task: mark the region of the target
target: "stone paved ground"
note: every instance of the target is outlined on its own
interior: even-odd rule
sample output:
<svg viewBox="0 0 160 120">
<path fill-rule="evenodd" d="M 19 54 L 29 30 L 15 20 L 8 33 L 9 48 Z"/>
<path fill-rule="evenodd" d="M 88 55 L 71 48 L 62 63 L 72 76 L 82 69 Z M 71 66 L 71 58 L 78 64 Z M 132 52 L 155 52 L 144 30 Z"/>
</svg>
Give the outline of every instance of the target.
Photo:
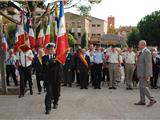
<svg viewBox="0 0 160 120">
<path fill-rule="evenodd" d="M 45 93 L 38 95 L 36 92 L 36 88 L 35 88 L 33 96 L 29 95 L 29 93 L 26 94 L 24 98 L 19 99 L 18 96 L 12 95 L 14 96 L 0 96 L 0 120 L 40 120 L 38 119 L 45 120 L 53 120 L 51 119 L 60 120 L 115 120 L 160 120 L 160 104 L 158 103 L 152 107 L 150 108 L 145 107 L 147 106 L 134 106 L 133 103 L 138 101 L 139 99 L 139 91 L 136 89 L 132 91 L 127 91 L 125 90 L 123 85 L 119 85 L 121 86 L 116 90 L 109 90 L 105 87 L 104 87 L 100 90 L 95 90 L 90 87 L 88 90 L 80 90 L 80 89 L 76 87 L 70 88 L 62 88 L 62 90 L 60 102 L 57 110 L 52 110 L 50 115 L 45 115 L 44 106 L 44 101 Z M 158 101 L 160 101 L 160 89 L 156 89 L 158 90 L 153 90 L 151 91 L 157 100 Z"/>
</svg>

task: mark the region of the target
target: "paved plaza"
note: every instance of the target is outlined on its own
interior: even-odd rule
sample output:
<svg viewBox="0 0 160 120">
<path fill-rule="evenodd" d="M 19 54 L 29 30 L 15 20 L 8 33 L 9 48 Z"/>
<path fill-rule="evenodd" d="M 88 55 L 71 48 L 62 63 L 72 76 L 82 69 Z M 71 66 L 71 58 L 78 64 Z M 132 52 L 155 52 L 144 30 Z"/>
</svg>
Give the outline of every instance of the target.
<svg viewBox="0 0 160 120">
<path fill-rule="evenodd" d="M 58 108 L 57 110 L 52 110 L 50 115 L 45 115 L 44 102 L 45 92 L 40 95 L 37 94 L 37 90 L 38 89 L 34 88 L 34 95 L 30 96 L 28 91 L 24 98 L 19 99 L 18 96 L 14 95 L 10 96 L 0 96 L 0 120 L 50 120 L 48 119 L 53 120 L 51 119 L 58 120 L 113 120 L 160 120 L 160 103 L 159 105 L 160 97 L 160 89 L 155 90 L 151 90 L 151 91 L 155 97 L 158 102 L 157 104 L 156 104 L 152 107 L 148 108 L 145 106 L 134 106 L 133 103 L 138 101 L 139 99 L 139 93 L 138 89 L 134 89 L 133 91 L 126 91 L 124 85 L 120 84 L 117 90 L 108 90 L 104 85 L 101 90 L 94 90 L 90 86 L 88 90 L 80 90 L 80 89 L 76 87 L 68 88 L 62 88 L 61 96 Z"/>
</svg>

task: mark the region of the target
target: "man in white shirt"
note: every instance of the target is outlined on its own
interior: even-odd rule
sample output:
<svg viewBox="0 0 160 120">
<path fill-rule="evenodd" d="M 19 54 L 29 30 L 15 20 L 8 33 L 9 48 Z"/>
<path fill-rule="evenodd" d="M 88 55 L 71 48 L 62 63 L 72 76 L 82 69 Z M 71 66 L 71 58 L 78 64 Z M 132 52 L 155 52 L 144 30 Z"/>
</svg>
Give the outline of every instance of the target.
<svg viewBox="0 0 160 120">
<path fill-rule="evenodd" d="M 20 76 L 20 93 L 19 98 L 23 97 L 24 95 L 25 87 L 28 80 L 29 83 L 29 87 L 31 96 L 33 94 L 32 87 L 32 79 L 31 75 L 32 65 L 33 56 L 34 57 L 31 49 L 29 50 L 25 52 L 24 53 L 21 49 L 17 54 L 17 59 L 18 65 Z"/>
<path fill-rule="evenodd" d="M 14 54 L 13 53 L 13 49 L 10 49 L 6 54 L 6 58 L 5 62 L 6 66 L 6 77 L 7 85 L 10 86 L 10 84 L 9 80 L 10 74 L 11 74 L 14 81 L 15 86 L 18 86 L 18 82 L 16 77 L 15 70 L 16 70 L 15 67 L 16 58 Z"/>
<path fill-rule="evenodd" d="M 124 55 L 125 70 L 125 75 L 126 79 L 125 77 L 126 87 L 127 90 L 132 90 L 132 85 L 131 85 L 134 72 L 135 68 L 136 55 L 133 51 L 132 47 L 128 47 L 128 48 Z"/>
<path fill-rule="evenodd" d="M 108 53 L 109 57 L 108 61 L 109 63 L 109 77 L 110 75 L 109 89 L 116 89 L 115 84 L 116 80 L 118 79 L 119 65 L 120 63 L 119 58 L 119 54 L 117 50 L 115 50 L 117 49 L 113 47 L 112 49 L 111 47 L 111 52 Z"/>
</svg>

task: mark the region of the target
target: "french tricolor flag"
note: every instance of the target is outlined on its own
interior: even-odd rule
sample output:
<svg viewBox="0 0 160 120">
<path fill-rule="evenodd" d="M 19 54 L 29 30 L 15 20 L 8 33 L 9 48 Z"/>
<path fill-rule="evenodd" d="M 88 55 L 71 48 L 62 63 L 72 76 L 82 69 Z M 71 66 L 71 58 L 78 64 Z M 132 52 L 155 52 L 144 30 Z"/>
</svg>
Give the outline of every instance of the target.
<svg viewBox="0 0 160 120">
<path fill-rule="evenodd" d="M 35 43 L 36 45 L 35 41 L 34 32 L 32 26 L 31 16 L 30 18 L 29 16 L 29 40 L 30 46 L 32 49 L 35 48 Z"/>
<path fill-rule="evenodd" d="M 49 42 L 50 44 L 50 14 L 48 17 L 48 23 L 45 37 L 44 44 L 44 48 L 46 48 L 46 46 Z"/>
<path fill-rule="evenodd" d="M 26 30 L 25 19 L 24 13 L 22 12 L 20 17 L 20 21 L 21 25 L 19 25 L 19 29 L 18 40 L 18 44 L 21 45 L 25 43 L 25 32 L 28 32 L 24 30 Z"/>
<path fill-rule="evenodd" d="M 2 48 L 4 52 L 7 52 L 8 48 L 7 40 L 5 34 L 3 34 L 2 37 Z"/>
<path fill-rule="evenodd" d="M 56 43 L 56 48 L 57 46 L 56 53 L 57 58 L 56 58 L 61 64 L 65 64 L 66 58 L 66 52 L 68 48 L 68 41 L 66 33 L 65 21 L 64 10 L 63 5 L 63 1 L 61 0 L 60 3 L 59 19 L 58 22 L 59 20 L 58 25 L 58 37 Z"/>
</svg>

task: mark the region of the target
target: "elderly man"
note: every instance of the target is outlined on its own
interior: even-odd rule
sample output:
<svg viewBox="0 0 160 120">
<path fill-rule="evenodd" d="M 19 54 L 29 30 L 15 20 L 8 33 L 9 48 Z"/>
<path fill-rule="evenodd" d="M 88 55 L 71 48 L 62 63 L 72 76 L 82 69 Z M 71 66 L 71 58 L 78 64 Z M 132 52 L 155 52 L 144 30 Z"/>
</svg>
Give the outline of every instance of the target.
<svg viewBox="0 0 160 120">
<path fill-rule="evenodd" d="M 14 81 L 15 86 L 18 86 L 18 83 L 15 72 L 16 68 L 15 69 L 16 57 L 13 52 L 13 49 L 10 49 L 8 53 L 7 51 L 5 63 L 6 63 L 6 77 L 7 85 L 10 86 L 10 81 L 9 80 L 10 74 L 11 74 Z"/>
<path fill-rule="evenodd" d="M 135 68 L 136 55 L 133 51 L 132 47 L 128 47 L 128 48 L 124 55 L 125 70 L 125 74 L 126 78 L 125 77 L 126 81 L 126 88 L 127 90 L 131 90 L 132 89 L 132 85 L 131 85 L 134 72 Z"/>
<path fill-rule="evenodd" d="M 93 85 L 94 89 L 101 89 L 102 73 L 101 75 L 103 62 L 104 57 L 104 53 L 101 51 L 101 47 L 99 46 L 97 46 L 93 54 L 93 73 L 94 71 L 93 78 Z"/>
<path fill-rule="evenodd" d="M 110 79 L 109 84 L 109 89 L 116 89 L 115 84 L 115 83 L 118 78 L 118 73 L 119 69 L 120 59 L 119 60 L 120 57 L 118 52 L 116 48 L 112 47 L 114 48 L 111 48 L 111 52 L 109 54 L 109 60 L 108 58 L 109 66 L 109 75 Z"/>
<path fill-rule="evenodd" d="M 77 60 L 77 69 L 80 75 L 80 89 L 88 89 L 88 77 L 89 73 L 88 75 L 90 64 L 90 60 L 88 55 L 86 55 L 86 49 L 82 49 L 80 53 L 79 54 L 79 58 Z"/>
<path fill-rule="evenodd" d="M 135 105 L 145 105 L 145 96 L 147 96 L 147 97 L 150 101 L 150 102 L 147 106 L 149 107 L 155 104 L 156 102 L 156 100 L 151 95 L 149 89 L 149 82 L 150 78 L 152 75 L 152 58 L 151 53 L 147 47 L 146 47 L 147 45 L 145 40 L 141 40 L 138 45 L 138 47 L 140 51 L 137 63 L 137 76 L 139 80 L 140 94 L 140 100 L 137 104 L 136 102 Z"/>
</svg>

